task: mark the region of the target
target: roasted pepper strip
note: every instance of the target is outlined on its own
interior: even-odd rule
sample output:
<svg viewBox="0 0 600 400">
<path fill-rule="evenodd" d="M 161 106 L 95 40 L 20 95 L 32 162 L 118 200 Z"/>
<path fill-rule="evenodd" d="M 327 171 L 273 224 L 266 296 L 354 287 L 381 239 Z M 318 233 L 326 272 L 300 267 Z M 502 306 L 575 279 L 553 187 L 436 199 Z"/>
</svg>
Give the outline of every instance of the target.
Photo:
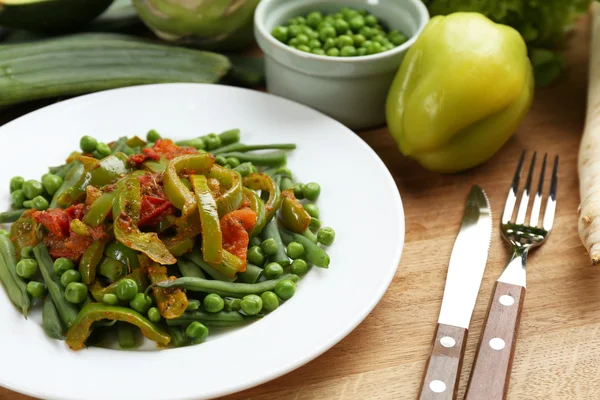
<svg viewBox="0 0 600 400">
<path fill-rule="evenodd" d="M 171 319 L 180 317 L 185 311 L 188 305 L 188 300 L 185 293 L 180 289 L 173 290 L 169 289 L 164 289 L 153 287 L 152 290 L 161 314 L 165 319 Z M 155 265 L 147 269 L 148 275 L 152 284 L 170 280 L 168 276 L 166 267 Z"/>
<path fill-rule="evenodd" d="M 176 260 L 155 232 L 151 232 L 145 233 L 140 231 L 137 225 L 139 219 L 141 208 L 141 186 L 138 177 L 131 177 L 126 182 L 120 192 L 118 198 L 113 207 L 114 230 L 115 238 L 124 245 L 130 248 L 144 253 L 157 262 L 161 264 L 175 264 Z"/>
<path fill-rule="evenodd" d="M 243 179 L 243 185 L 248 188 L 257 191 L 259 190 L 268 192 L 269 196 L 265 204 L 266 214 L 265 224 L 269 222 L 280 207 L 282 202 L 280 189 L 279 188 L 271 177 L 265 174 L 253 173 Z"/>
<path fill-rule="evenodd" d="M 103 193 L 100 197 L 93 202 L 83 219 L 86 224 L 94 227 L 102 224 L 109 214 L 113 207 L 114 201 L 119 193 L 119 192 L 126 180 L 127 179 L 122 179 L 117 184 L 113 191 Z"/>
<path fill-rule="evenodd" d="M 147 319 L 137 312 L 129 308 L 114 306 L 110 306 L 98 303 L 92 303 L 85 306 L 79 313 L 77 317 L 67 332 L 66 342 L 72 350 L 79 350 L 83 348 L 90 333 L 90 328 L 93 323 L 99 321 L 106 319 L 111 320 L 117 320 L 129 323 L 139 327 L 144 336 L 162 346 L 168 345 L 171 339 L 169 335 L 159 327 Z"/>
<path fill-rule="evenodd" d="M 202 174 L 208 172 L 214 164 L 214 157 L 207 153 L 205 154 L 195 154 L 185 155 L 174 158 L 170 161 L 164 174 L 163 185 L 167 196 L 169 200 L 174 206 L 182 211 L 183 216 L 189 216 L 195 211 L 196 205 L 196 199 L 193 193 L 188 189 L 179 176 L 179 172 L 185 171 L 189 173 Z"/>
<path fill-rule="evenodd" d="M 304 233 L 308 229 L 311 219 L 311 217 L 294 195 L 293 190 L 286 190 L 282 192 L 282 198 L 283 198 L 280 211 L 280 216 L 283 226 L 287 229 L 300 234 Z"/>
<path fill-rule="evenodd" d="M 217 208 L 220 216 L 222 216 L 239 208 L 243 200 L 242 181 L 241 176 L 238 172 L 222 167 L 218 165 L 214 165 L 208 174 L 208 178 L 213 178 L 219 181 L 221 189 L 225 188 L 226 190 L 219 195 L 216 199 Z"/>
<path fill-rule="evenodd" d="M 103 296 L 106 294 L 116 294 L 119 280 L 113 283 L 106 287 L 102 287 L 99 282 L 97 282 L 90 286 L 90 291 L 94 299 L 99 302 L 103 302 Z M 130 274 L 121 279 L 128 278 L 134 280 L 137 284 L 140 291 L 146 290 L 147 283 L 145 278 L 145 274 L 142 269 L 136 269 Z"/>
<path fill-rule="evenodd" d="M 95 241 L 85 250 L 79 264 L 79 271 L 81 275 L 82 282 L 87 285 L 93 284 L 96 279 L 96 269 L 104 255 L 104 250 L 107 243 L 110 239 L 109 235 L 106 239 Z"/>
<path fill-rule="evenodd" d="M 146 160 L 146 161 L 142 163 L 141 167 L 146 170 L 156 173 L 161 173 L 166 171 L 169 161 L 164 157 L 160 157 L 162 158 L 158 161 L 150 160 Z"/>
<path fill-rule="evenodd" d="M 85 165 L 85 172 L 75 184 L 64 192 L 58 199 L 58 205 L 62 206 L 66 206 L 76 203 L 85 193 L 86 187 L 90 185 L 95 186 L 105 186 L 124 174 L 130 172 L 127 161 L 127 156 L 121 153 L 108 156 L 101 160 L 95 160 L 95 162 L 88 161 L 89 157 L 82 156 L 77 159 Z"/>
<path fill-rule="evenodd" d="M 202 251 L 205 261 L 212 264 L 218 264 L 222 262 L 223 254 L 222 236 L 219 217 L 215 200 L 208 185 L 208 181 L 206 177 L 202 175 L 191 175 L 191 181 L 197 198 L 202 234 Z"/>
<path fill-rule="evenodd" d="M 140 263 L 138 259 L 138 254 L 133 250 L 129 248 L 118 241 L 114 241 L 106 246 L 105 255 L 124 264 L 128 266 L 129 272 L 140 268 Z"/>
<path fill-rule="evenodd" d="M 248 232 L 250 239 L 258 235 L 263 229 L 266 224 L 266 210 L 264 202 L 260 198 L 255 192 L 249 189 L 244 187 L 243 191 L 246 198 L 250 203 L 249 207 L 256 215 L 256 221 L 254 227 Z"/>
<path fill-rule="evenodd" d="M 76 160 L 72 164 L 73 166 L 68 173 L 59 188 L 55 193 L 50 203 L 49 208 L 57 208 L 59 205 L 59 199 L 79 181 L 83 176 L 85 172 L 84 164 Z"/>
<path fill-rule="evenodd" d="M 16 254 L 20 254 L 23 248 L 29 246 L 35 246 L 42 241 L 42 234 L 38 228 L 39 224 L 35 218 L 32 217 L 35 210 L 26 210 L 12 225 L 10 231 L 10 237 L 15 247 Z"/>
</svg>

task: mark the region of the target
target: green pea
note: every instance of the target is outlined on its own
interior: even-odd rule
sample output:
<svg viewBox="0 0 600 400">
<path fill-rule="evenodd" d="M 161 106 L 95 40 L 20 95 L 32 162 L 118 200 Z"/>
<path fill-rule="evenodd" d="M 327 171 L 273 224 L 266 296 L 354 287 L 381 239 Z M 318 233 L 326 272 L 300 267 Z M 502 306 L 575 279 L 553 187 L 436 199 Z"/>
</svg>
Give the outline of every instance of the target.
<svg viewBox="0 0 600 400">
<path fill-rule="evenodd" d="M 286 167 L 280 167 L 275 170 L 274 175 L 280 175 L 291 179 L 292 177 L 292 173 L 290 169 Z"/>
<path fill-rule="evenodd" d="M 21 259 L 35 259 L 35 257 L 33 253 L 33 246 L 27 246 L 22 248 L 20 253 Z"/>
<path fill-rule="evenodd" d="M 117 295 L 112 293 L 109 293 L 104 295 L 102 300 L 104 304 L 111 305 L 117 305 L 119 304 L 119 300 Z"/>
<path fill-rule="evenodd" d="M 314 11 L 307 15 L 306 20 L 308 25 L 314 28 L 317 28 L 322 21 L 323 19 L 323 15 L 322 13 L 318 11 Z"/>
<path fill-rule="evenodd" d="M 23 207 L 23 203 L 27 200 L 26 199 L 25 195 L 21 189 L 18 189 L 11 193 L 12 204 L 15 209 L 18 209 Z"/>
<path fill-rule="evenodd" d="M 308 265 L 306 261 L 302 259 L 297 259 L 292 262 L 291 267 L 291 272 L 294 274 L 301 276 L 307 273 L 308 271 Z"/>
<path fill-rule="evenodd" d="M 341 49 L 346 46 L 353 46 L 354 42 L 352 37 L 347 35 L 340 35 L 336 40 L 336 46 L 340 49 Z"/>
<path fill-rule="evenodd" d="M 355 32 L 359 32 L 365 25 L 365 20 L 363 16 L 359 15 L 352 17 L 349 22 L 350 29 Z"/>
<path fill-rule="evenodd" d="M 332 228 L 328 227 L 323 227 L 325 228 L 320 229 L 317 234 L 317 238 L 318 242 L 326 246 L 330 246 L 334 242 L 335 236 L 335 232 Z"/>
<path fill-rule="evenodd" d="M 400 32 L 396 30 L 392 30 L 388 35 L 388 39 L 395 45 L 398 46 L 406 42 L 407 40 L 406 36 Z"/>
<path fill-rule="evenodd" d="M 147 295 L 143 293 L 137 293 L 134 297 L 129 303 L 131 308 L 140 313 L 144 314 L 148 311 L 152 304 L 152 299 Z"/>
<path fill-rule="evenodd" d="M 297 25 L 297 21 L 296 18 L 291 18 L 287 20 L 286 23 L 288 26 L 288 27 L 293 25 Z"/>
<path fill-rule="evenodd" d="M 221 146 L 221 142 L 222 142 L 220 137 L 213 133 L 207 135 L 203 140 L 206 146 L 207 150 L 212 150 L 217 148 Z"/>
<path fill-rule="evenodd" d="M 296 37 L 296 39 L 298 43 L 298 45 L 308 45 L 308 44 L 310 40 L 306 34 L 302 33 Z"/>
<path fill-rule="evenodd" d="M 242 177 L 246 177 L 252 173 L 256 172 L 256 169 L 251 162 L 245 162 L 247 163 L 243 163 L 238 166 L 234 168 L 237 172 L 239 172 Z"/>
<path fill-rule="evenodd" d="M 384 34 L 385 32 L 385 30 L 382 25 L 378 23 L 379 24 L 376 24 L 373 28 L 380 34 Z"/>
<path fill-rule="evenodd" d="M 278 249 L 278 245 L 274 238 L 268 238 L 261 243 L 261 247 L 265 255 L 270 256 L 274 255 L 277 253 Z"/>
<path fill-rule="evenodd" d="M 214 160 L 216 164 L 223 166 L 227 164 L 227 159 L 225 157 L 221 156 L 216 156 Z"/>
<path fill-rule="evenodd" d="M 371 55 L 374 54 L 380 53 L 383 51 L 383 47 L 380 43 L 376 42 L 372 42 L 367 49 L 367 53 Z"/>
<path fill-rule="evenodd" d="M 312 49 L 320 49 L 322 46 L 321 42 L 317 39 L 312 39 L 311 41 L 310 39 L 308 46 Z"/>
<path fill-rule="evenodd" d="M 281 42 L 286 43 L 289 39 L 289 35 L 288 28 L 283 26 L 278 26 L 274 28 L 271 35 Z"/>
<path fill-rule="evenodd" d="M 0 235 L 9 236 L 10 234 L 7 230 L 1 229 L 0 230 Z"/>
<path fill-rule="evenodd" d="M 263 304 L 262 298 L 255 294 L 251 294 L 244 297 L 243 298 L 240 305 L 243 312 L 248 315 L 257 315 L 262 310 Z"/>
<path fill-rule="evenodd" d="M 342 19 L 343 21 L 344 17 L 343 13 L 339 12 L 338 12 L 334 14 L 333 15 L 334 18 L 335 20 Z"/>
<path fill-rule="evenodd" d="M 343 57 L 353 57 L 357 55 L 357 51 L 355 47 L 353 46 L 345 46 L 341 49 L 340 54 Z"/>
<path fill-rule="evenodd" d="M 23 183 L 22 190 L 24 194 L 27 199 L 32 199 L 42 194 L 43 192 L 43 188 L 42 184 L 38 181 L 34 180 L 29 180 Z"/>
<path fill-rule="evenodd" d="M 367 49 L 363 47 L 362 47 L 358 49 L 357 50 L 357 56 L 364 56 L 368 54 L 367 51 Z"/>
<path fill-rule="evenodd" d="M 333 25 L 335 21 L 335 19 L 333 15 L 326 15 L 323 20 L 323 23 L 330 24 L 328 25 Z"/>
<path fill-rule="evenodd" d="M 344 18 L 350 18 L 354 16 L 356 14 L 358 14 L 359 13 L 355 10 L 351 8 L 347 7 L 342 7 L 344 8 L 340 9 L 340 12 Z"/>
<path fill-rule="evenodd" d="M 105 157 L 109 156 L 112 152 L 110 148 L 106 143 L 101 142 L 99 143 L 98 144 L 96 150 L 101 157 Z"/>
<path fill-rule="evenodd" d="M 368 16 L 364 17 L 364 21 L 365 25 L 370 26 L 368 27 L 373 27 L 377 26 L 379 22 L 378 18 L 373 15 L 366 15 Z"/>
<path fill-rule="evenodd" d="M 37 298 L 42 298 L 45 296 L 46 292 L 46 287 L 44 283 L 35 281 L 30 281 L 27 285 L 27 291 L 32 297 Z"/>
<path fill-rule="evenodd" d="M 323 49 L 326 51 L 332 48 L 336 48 L 336 39 L 332 38 L 327 38 L 323 43 Z"/>
<path fill-rule="evenodd" d="M 292 38 L 288 43 L 289 46 L 294 48 L 300 45 L 300 44 L 297 38 Z"/>
<path fill-rule="evenodd" d="M 305 185 L 301 183 L 296 183 L 293 188 L 295 198 L 300 200 L 304 199 L 304 194 L 303 192 Z"/>
<path fill-rule="evenodd" d="M 156 323 L 160 321 L 161 319 L 161 315 L 159 309 L 156 307 L 151 307 L 148 311 L 147 313 L 149 320 Z"/>
<path fill-rule="evenodd" d="M 312 183 L 308 183 L 304 186 L 303 191 L 304 198 L 310 201 L 316 201 L 318 198 L 320 194 L 320 185 L 314 182 L 310 182 Z"/>
<path fill-rule="evenodd" d="M 36 259 L 21 259 L 16 265 L 16 271 L 19 276 L 26 279 L 29 279 L 36 275 L 38 271 L 38 265 Z"/>
<path fill-rule="evenodd" d="M 195 311 L 199 309 L 201 305 L 201 303 L 199 300 L 193 299 L 189 299 L 188 302 L 188 304 L 186 308 L 186 311 Z"/>
<path fill-rule="evenodd" d="M 321 48 L 313 48 L 311 51 L 313 54 L 322 56 L 326 55 L 326 51 Z"/>
<path fill-rule="evenodd" d="M 267 264 L 265 268 L 264 269 L 264 275 L 267 280 L 270 280 L 277 279 L 282 276 L 283 272 L 283 267 L 279 264 L 275 262 L 270 262 L 272 263 Z"/>
<path fill-rule="evenodd" d="M 275 293 L 271 291 L 267 291 L 267 292 L 262 293 L 260 297 L 261 297 L 263 304 L 262 309 L 267 312 L 271 312 L 278 308 L 279 306 L 279 299 Z"/>
<path fill-rule="evenodd" d="M 338 35 L 342 35 L 342 34 L 346 33 L 349 28 L 349 25 L 345 20 L 341 19 L 337 19 L 334 24 L 335 29 Z"/>
<path fill-rule="evenodd" d="M 359 31 L 359 35 L 360 34 L 366 38 L 368 40 L 370 40 L 376 33 L 376 31 L 369 27 L 365 26 Z"/>
<path fill-rule="evenodd" d="M 366 39 L 363 35 L 359 34 L 355 34 L 353 37 L 354 45 L 357 47 L 362 47 L 363 45 L 366 41 Z"/>
<path fill-rule="evenodd" d="M 36 196 L 35 198 L 31 200 L 32 204 L 31 202 L 32 208 L 33 208 L 37 210 L 46 210 L 49 206 L 48 200 L 42 196 Z"/>
<path fill-rule="evenodd" d="M 306 20 L 303 16 L 298 16 L 300 17 L 296 17 L 296 23 L 299 25 L 306 25 L 307 21 Z"/>
<path fill-rule="evenodd" d="M 247 256 L 247 260 L 252 264 L 259 266 L 263 265 L 265 261 L 265 255 L 261 247 L 259 246 L 252 246 L 248 251 Z"/>
<path fill-rule="evenodd" d="M 307 52 L 310 53 L 311 51 L 310 47 L 307 45 L 302 44 L 297 46 L 296 45 L 296 49 L 303 52 Z"/>
<path fill-rule="evenodd" d="M 136 282 L 131 279 L 127 278 L 119 281 L 117 285 L 117 295 L 120 300 L 129 301 L 133 299 L 136 295 L 138 291 L 138 286 Z"/>
<path fill-rule="evenodd" d="M 161 139 L 161 135 L 155 130 L 153 129 L 147 132 L 146 138 L 148 142 L 154 143 Z"/>
<path fill-rule="evenodd" d="M 275 292 L 280 299 L 286 300 L 290 299 L 295 293 L 296 285 L 292 280 L 286 279 L 277 283 L 275 287 Z"/>
<path fill-rule="evenodd" d="M 362 10 L 358 10 L 358 13 L 363 16 L 365 16 L 369 15 L 368 11 L 364 9 L 360 9 Z"/>
<path fill-rule="evenodd" d="M 75 268 L 74 263 L 70 259 L 64 258 L 59 258 L 54 261 L 53 266 L 54 271 L 56 275 L 61 276 L 65 271 L 70 270 Z"/>
<path fill-rule="evenodd" d="M 64 287 L 68 286 L 71 282 L 80 282 L 81 280 L 81 275 L 78 270 L 72 269 L 73 270 L 68 270 L 63 273 L 60 278 L 61 283 Z"/>
<path fill-rule="evenodd" d="M 203 301 L 203 305 L 205 310 L 210 313 L 214 313 L 222 311 L 224 307 L 224 301 L 222 297 L 217 294 L 211 293 L 205 297 Z"/>
<path fill-rule="evenodd" d="M 30 209 L 32 208 L 32 202 L 31 200 L 27 200 L 23 202 L 23 208 Z"/>
<path fill-rule="evenodd" d="M 302 33 L 302 31 L 301 27 L 295 24 L 288 26 L 288 36 L 290 39 L 295 38 L 300 34 Z"/>
<path fill-rule="evenodd" d="M 91 154 L 92 153 L 96 150 L 98 142 L 95 138 L 85 135 L 87 136 L 83 136 L 80 140 L 80 147 L 83 152 Z"/>
<path fill-rule="evenodd" d="M 307 25 L 301 27 L 302 33 L 310 37 L 310 34 L 315 31 L 309 26 L 305 26 Z"/>
<path fill-rule="evenodd" d="M 319 38 L 319 33 L 313 30 L 309 31 L 311 32 L 306 33 L 310 40 L 318 40 Z"/>
<path fill-rule="evenodd" d="M 339 57 L 340 55 L 340 50 L 338 48 L 334 47 L 335 48 L 329 48 L 331 49 L 327 50 L 327 55 L 330 56 L 335 57 Z"/>
<path fill-rule="evenodd" d="M 310 222 L 309 227 L 312 230 L 318 230 L 321 226 L 321 221 L 318 219 L 313 217 Z"/>
<path fill-rule="evenodd" d="M 319 209 L 317 205 L 312 203 L 309 203 L 304 205 L 304 209 L 307 211 L 310 216 L 314 218 L 318 218 L 319 216 Z"/>
<path fill-rule="evenodd" d="M 292 242 L 288 244 L 287 249 L 286 251 L 289 258 L 293 259 L 297 259 L 301 257 L 304 254 L 305 250 L 304 246 L 300 243 L 296 242 Z"/>
<path fill-rule="evenodd" d="M 17 190 L 21 189 L 24 183 L 25 182 L 23 177 L 19 176 L 14 176 L 16 177 L 11 178 L 10 183 L 10 193 L 12 193 L 16 191 Z"/>
<path fill-rule="evenodd" d="M 372 38 L 372 41 L 380 44 L 383 46 L 389 42 L 387 38 L 385 36 L 381 35 L 377 35 Z"/>
<path fill-rule="evenodd" d="M 74 304 L 78 304 L 84 301 L 87 297 L 88 289 L 86 285 L 80 282 L 71 282 L 65 289 L 65 296 L 66 300 Z"/>
<path fill-rule="evenodd" d="M 233 157 L 230 157 L 226 158 L 226 164 L 228 164 L 233 168 L 234 168 L 240 165 L 240 162 L 238 158 Z"/>
<path fill-rule="evenodd" d="M 319 34 L 321 41 L 325 42 L 329 39 L 335 39 L 337 35 L 336 29 L 332 26 L 327 26 L 320 29 Z"/>
<path fill-rule="evenodd" d="M 193 321 L 187 328 L 185 332 L 188 337 L 193 340 L 193 343 L 196 344 L 203 342 L 208 337 L 209 331 L 207 327 L 203 324 L 197 321 Z"/>
<path fill-rule="evenodd" d="M 397 46 L 395 46 L 391 43 L 389 43 L 383 46 L 383 51 L 388 51 L 392 50 Z"/>
</svg>

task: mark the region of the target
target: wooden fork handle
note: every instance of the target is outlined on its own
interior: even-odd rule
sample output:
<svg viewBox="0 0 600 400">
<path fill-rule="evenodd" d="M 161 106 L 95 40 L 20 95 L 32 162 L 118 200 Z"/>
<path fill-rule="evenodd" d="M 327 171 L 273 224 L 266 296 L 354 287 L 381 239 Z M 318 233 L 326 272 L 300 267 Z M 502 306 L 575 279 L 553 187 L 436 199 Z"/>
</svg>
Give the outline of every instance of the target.
<svg viewBox="0 0 600 400">
<path fill-rule="evenodd" d="M 427 362 L 419 396 L 419 400 L 450 400 L 456 398 L 461 367 L 464 354 L 467 335 L 467 329 L 445 324 L 438 324 L 435 335 L 430 356 Z"/>
<path fill-rule="evenodd" d="M 506 399 L 510 377 L 512 364 L 515 352 L 517 337 L 526 289 L 519 285 L 497 282 L 490 306 L 487 318 L 475 360 L 466 394 L 465 400 L 499 400 Z"/>
</svg>

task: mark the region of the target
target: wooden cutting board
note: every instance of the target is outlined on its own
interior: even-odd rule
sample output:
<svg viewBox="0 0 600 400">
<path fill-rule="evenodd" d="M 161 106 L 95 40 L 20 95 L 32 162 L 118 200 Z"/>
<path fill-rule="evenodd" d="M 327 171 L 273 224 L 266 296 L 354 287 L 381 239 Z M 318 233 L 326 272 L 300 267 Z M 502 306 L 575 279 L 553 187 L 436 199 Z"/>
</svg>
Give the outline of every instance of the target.
<svg viewBox="0 0 600 400">
<path fill-rule="evenodd" d="M 382 301 L 358 328 L 331 350 L 310 363 L 287 375 L 258 387 L 230 396 L 225 399 L 286 400 L 343 399 L 415 399 L 439 312 L 449 257 L 462 215 L 465 200 L 471 184 L 479 184 L 487 191 L 493 210 L 495 227 L 486 271 L 471 326 L 459 399 L 463 395 L 494 282 L 503 268 L 508 252 L 498 230 L 499 218 L 516 162 L 523 148 L 560 155 L 558 204 L 554 230 L 547 244 L 531 254 L 528 264 L 528 287 L 508 399 L 594 399 L 600 396 L 600 295 L 600 268 L 591 267 L 577 235 L 577 209 L 579 201 L 577 173 L 577 152 L 584 121 L 589 43 L 588 19 L 582 19 L 568 45 L 566 54 L 569 64 L 568 70 L 552 88 L 538 90 L 531 112 L 510 142 L 488 163 L 468 173 L 446 176 L 426 172 L 416 164 L 402 157 L 385 128 L 359 134 L 380 155 L 395 178 L 401 194 L 406 214 L 406 243 L 398 272 Z M 0 388 L 0 399 L 21 400 L 27 397 Z M 341 298 L 340 303 L 329 307 L 344 306 Z M 367 214 L 369 210 L 355 210 Z"/>
</svg>

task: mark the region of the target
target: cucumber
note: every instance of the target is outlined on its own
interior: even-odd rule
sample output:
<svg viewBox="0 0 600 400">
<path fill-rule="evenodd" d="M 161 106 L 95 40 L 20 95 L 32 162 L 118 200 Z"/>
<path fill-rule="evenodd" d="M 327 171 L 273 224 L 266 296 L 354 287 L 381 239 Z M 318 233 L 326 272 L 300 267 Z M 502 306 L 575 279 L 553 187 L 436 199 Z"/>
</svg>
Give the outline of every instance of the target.
<svg viewBox="0 0 600 400">
<path fill-rule="evenodd" d="M 0 0 L 0 26 L 13 29 L 20 29 L 32 31 L 65 31 L 84 26 L 102 13 L 112 4 L 113 0 Z"/>
<path fill-rule="evenodd" d="M 120 87 L 157 83 L 185 82 L 200 83 L 217 83 L 229 70 L 231 65 L 227 57 L 214 53 L 158 44 L 131 36 L 116 34 L 86 33 L 22 44 L 8 45 L 0 45 L 0 106 L 8 105 L 38 99 L 75 95 Z"/>
</svg>

